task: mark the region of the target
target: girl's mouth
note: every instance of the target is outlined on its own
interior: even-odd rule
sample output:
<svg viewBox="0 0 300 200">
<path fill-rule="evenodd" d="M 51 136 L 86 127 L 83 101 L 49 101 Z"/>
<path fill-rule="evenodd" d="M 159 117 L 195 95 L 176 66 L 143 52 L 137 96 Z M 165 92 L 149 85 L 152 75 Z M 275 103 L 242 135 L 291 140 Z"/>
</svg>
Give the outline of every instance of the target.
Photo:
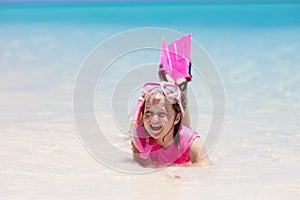
<svg viewBox="0 0 300 200">
<path fill-rule="evenodd" d="M 154 132 L 158 132 L 164 127 L 161 125 L 154 125 L 150 124 L 150 129 Z"/>
</svg>

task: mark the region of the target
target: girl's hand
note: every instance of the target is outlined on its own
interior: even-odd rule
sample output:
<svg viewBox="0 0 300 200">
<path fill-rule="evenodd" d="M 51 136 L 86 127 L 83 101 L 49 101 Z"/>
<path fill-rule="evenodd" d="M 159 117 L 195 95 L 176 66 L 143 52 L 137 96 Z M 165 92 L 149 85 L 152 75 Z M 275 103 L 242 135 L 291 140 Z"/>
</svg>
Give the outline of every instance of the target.
<svg viewBox="0 0 300 200">
<path fill-rule="evenodd" d="M 196 138 L 193 142 L 190 148 L 190 150 L 189 154 L 192 164 L 196 165 L 203 166 L 211 164 L 211 162 L 208 156 L 204 147 L 203 143 L 202 143 L 200 138 Z"/>
</svg>

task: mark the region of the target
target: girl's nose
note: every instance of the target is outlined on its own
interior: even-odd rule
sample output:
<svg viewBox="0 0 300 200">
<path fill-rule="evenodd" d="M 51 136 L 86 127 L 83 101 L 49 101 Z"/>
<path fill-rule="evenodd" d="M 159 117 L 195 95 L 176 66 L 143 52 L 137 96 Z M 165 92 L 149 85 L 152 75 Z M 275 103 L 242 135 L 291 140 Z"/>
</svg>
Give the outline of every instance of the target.
<svg viewBox="0 0 300 200">
<path fill-rule="evenodd" d="M 154 114 L 151 118 L 151 122 L 155 122 L 159 121 L 159 118 L 157 114 Z"/>
</svg>

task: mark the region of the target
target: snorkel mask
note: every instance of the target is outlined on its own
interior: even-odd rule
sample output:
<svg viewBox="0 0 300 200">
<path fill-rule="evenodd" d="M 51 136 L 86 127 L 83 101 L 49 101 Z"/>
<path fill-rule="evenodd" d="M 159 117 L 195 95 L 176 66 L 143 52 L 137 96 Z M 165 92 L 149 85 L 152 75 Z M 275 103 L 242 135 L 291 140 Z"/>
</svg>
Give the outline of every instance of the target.
<svg viewBox="0 0 300 200">
<path fill-rule="evenodd" d="M 144 84 L 142 88 L 142 94 L 144 97 L 145 98 L 150 97 L 153 93 L 157 91 L 162 92 L 165 98 L 169 103 L 174 104 L 178 103 L 182 115 L 184 115 L 184 110 L 181 101 L 181 92 L 178 86 L 167 82 L 148 82 Z"/>
</svg>

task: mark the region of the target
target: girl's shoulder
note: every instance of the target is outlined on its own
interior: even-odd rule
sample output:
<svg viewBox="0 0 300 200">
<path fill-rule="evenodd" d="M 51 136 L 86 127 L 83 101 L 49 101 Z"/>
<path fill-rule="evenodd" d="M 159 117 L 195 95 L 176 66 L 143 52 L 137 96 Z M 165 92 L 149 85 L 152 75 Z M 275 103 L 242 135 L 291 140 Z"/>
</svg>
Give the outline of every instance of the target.
<svg viewBox="0 0 300 200">
<path fill-rule="evenodd" d="M 196 133 L 196 131 L 191 128 L 193 127 L 187 126 L 182 125 L 180 128 L 180 129 L 179 133 L 183 135 L 184 134 L 185 135 L 189 135 L 187 136 L 198 134 L 199 135 L 197 131 Z"/>
<path fill-rule="evenodd" d="M 183 146 L 184 145 L 190 146 L 194 140 L 194 139 L 198 137 L 200 138 L 200 137 L 199 133 L 195 131 L 189 126 L 184 126 L 182 125 L 179 132 L 180 136 L 180 142 Z"/>
</svg>

